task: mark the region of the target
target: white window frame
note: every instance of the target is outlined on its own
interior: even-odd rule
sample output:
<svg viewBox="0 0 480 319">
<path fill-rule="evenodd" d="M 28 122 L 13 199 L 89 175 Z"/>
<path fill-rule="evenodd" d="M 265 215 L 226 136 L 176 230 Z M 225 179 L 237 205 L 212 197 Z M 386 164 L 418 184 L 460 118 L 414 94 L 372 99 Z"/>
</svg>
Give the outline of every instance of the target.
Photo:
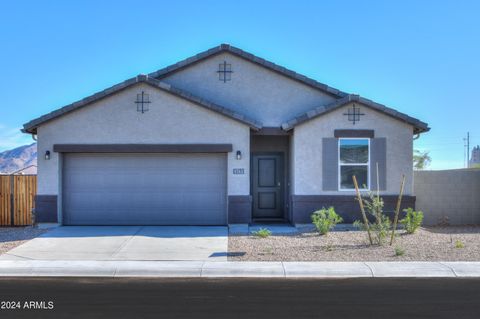
<svg viewBox="0 0 480 319">
<path fill-rule="evenodd" d="M 371 157 L 370 138 L 366 138 L 362 137 L 363 138 L 339 138 L 337 146 L 338 166 L 338 190 L 344 192 L 355 191 L 355 188 L 350 189 L 348 188 L 342 188 L 341 183 L 341 166 L 367 166 L 367 188 L 363 188 L 363 186 L 359 184 L 359 191 L 370 191 L 370 161 Z M 341 163 L 340 156 L 340 148 L 342 140 L 367 140 L 368 144 L 368 159 L 367 163 Z"/>
</svg>

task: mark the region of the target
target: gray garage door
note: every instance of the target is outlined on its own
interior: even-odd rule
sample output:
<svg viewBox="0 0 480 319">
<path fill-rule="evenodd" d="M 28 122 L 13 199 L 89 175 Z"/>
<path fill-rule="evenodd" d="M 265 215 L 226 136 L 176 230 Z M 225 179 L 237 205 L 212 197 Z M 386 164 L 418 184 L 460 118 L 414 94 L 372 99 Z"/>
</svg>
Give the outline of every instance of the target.
<svg viewBox="0 0 480 319">
<path fill-rule="evenodd" d="M 64 155 L 63 172 L 63 222 L 67 225 L 223 225 L 227 224 L 226 211 L 226 154 L 72 154 Z"/>
</svg>

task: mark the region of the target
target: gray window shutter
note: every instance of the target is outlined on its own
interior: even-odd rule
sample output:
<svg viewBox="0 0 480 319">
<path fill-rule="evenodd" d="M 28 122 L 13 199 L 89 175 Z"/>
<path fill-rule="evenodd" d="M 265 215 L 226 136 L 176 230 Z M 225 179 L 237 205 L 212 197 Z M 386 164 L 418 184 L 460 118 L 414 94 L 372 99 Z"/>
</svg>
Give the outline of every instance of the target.
<svg viewBox="0 0 480 319">
<path fill-rule="evenodd" d="M 338 139 L 334 138 L 323 138 L 322 143 L 322 174 L 323 178 L 322 185 L 323 190 L 326 191 L 330 190 L 337 191 L 338 189 Z"/>
<path fill-rule="evenodd" d="M 370 148 L 371 146 L 370 155 L 371 155 L 370 162 L 371 177 L 370 184 L 370 190 L 377 190 L 377 176 L 376 163 L 378 163 L 379 179 L 379 187 L 381 191 L 386 190 L 386 176 L 387 172 L 386 165 L 386 138 L 374 138 L 370 140 Z"/>
</svg>

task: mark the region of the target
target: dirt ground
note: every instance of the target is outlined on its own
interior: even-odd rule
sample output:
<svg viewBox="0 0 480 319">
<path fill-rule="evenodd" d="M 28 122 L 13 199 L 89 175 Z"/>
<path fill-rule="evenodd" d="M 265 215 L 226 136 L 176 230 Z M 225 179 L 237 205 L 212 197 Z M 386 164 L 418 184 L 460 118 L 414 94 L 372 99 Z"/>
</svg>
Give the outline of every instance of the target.
<svg viewBox="0 0 480 319">
<path fill-rule="evenodd" d="M 368 237 L 365 231 L 340 231 L 332 232 L 324 237 L 312 232 L 293 235 L 283 235 L 279 236 L 273 235 L 267 238 L 260 238 L 252 236 L 229 236 L 229 260 L 242 261 L 480 261 L 480 226 L 448 226 L 444 227 L 422 227 L 414 234 L 406 234 L 403 230 L 399 230 L 392 247 L 388 243 L 382 246 L 376 245 L 372 246 L 368 245 Z M 395 252 L 395 247 L 401 248 L 405 254 L 398 256 Z"/>
<path fill-rule="evenodd" d="M 46 232 L 49 229 L 41 229 L 29 226 L 25 227 L 0 227 L 0 255 L 24 243 L 29 240 L 34 238 Z"/>
</svg>

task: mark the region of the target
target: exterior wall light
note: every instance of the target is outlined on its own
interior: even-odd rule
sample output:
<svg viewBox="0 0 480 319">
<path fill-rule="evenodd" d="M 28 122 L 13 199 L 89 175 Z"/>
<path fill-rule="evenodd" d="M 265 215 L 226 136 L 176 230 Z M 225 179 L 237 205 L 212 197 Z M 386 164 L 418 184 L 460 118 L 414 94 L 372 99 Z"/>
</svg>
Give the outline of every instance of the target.
<svg viewBox="0 0 480 319">
<path fill-rule="evenodd" d="M 236 158 L 237 160 L 241 160 L 242 156 L 241 151 L 239 150 L 237 150 L 236 154 Z"/>
<path fill-rule="evenodd" d="M 45 153 L 45 160 L 50 160 L 50 152 L 48 149 Z"/>
</svg>

